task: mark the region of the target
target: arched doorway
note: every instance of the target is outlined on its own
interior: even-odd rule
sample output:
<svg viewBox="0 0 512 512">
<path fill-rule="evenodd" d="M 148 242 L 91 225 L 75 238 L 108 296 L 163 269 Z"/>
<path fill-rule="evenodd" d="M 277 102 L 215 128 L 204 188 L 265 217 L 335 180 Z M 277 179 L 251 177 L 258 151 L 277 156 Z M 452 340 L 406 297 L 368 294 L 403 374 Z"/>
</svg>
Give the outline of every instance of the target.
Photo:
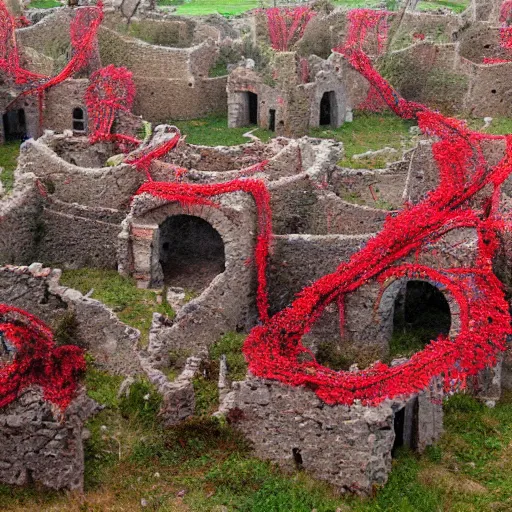
<svg viewBox="0 0 512 512">
<path fill-rule="evenodd" d="M 319 122 L 320 126 L 337 126 L 337 107 L 336 96 L 334 91 L 328 91 L 323 94 L 320 104 L 320 118 Z"/>
<path fill-rule="evenodd" d="M 164 283 L 169 286 L 178 287 L 195 294 L 199 294 L 206 289 L 215 276 L 225 271 L 225 254 L 224 243 L 219 233 L 206 221 L 199 217 L 188 215 L 177 215 L 167 218 L 159 227 L 159 258 L 164 277 Z"/>
<path fill-rule="evenodd" d="M 431 341 L 437 339 L 439 335 L 448 335 L 451 327 L 451 318 L 450 307 L 444 294 L 435 286 L 427 281 L 411 280 L 406 283 L 395 300 L 393 323 L 393 335 L 390 344 L 390 349 L 392 356 L 408 356 L 422 349 Z"/>
<path fill-rule="evenodd" d="M 409 357 L 416 352 L 424 349 L 430 342 L 434 341 L 441 335 L 448 336 L 452 326 L 451 307 L 445 295 L 438 287 L 428 281 L 416 280 L 411 280 L 400 285 L 400 289 L 394 301 L 393 334 L 390 343 L 390 359 Z M 416 450 L 421 439 L 426 437 L 428 433 L 420 431 L 421 427 L 420 416 L 421 401 L 420 397 L 414 396 L 404 406 L 395 412 L 394 419 L 394 426 L 395 438 L 392 455 L 396 455 L 399 448 L 403 446 Z M 434 418 L 440 405 L 433 404 L 430 408 L 423 409 L 421 414 L 434 424 Z"/>
<path fill-rule="evenodd" d="M 23 140 L 27 137 L 26 118 L 24 109 L 19 109 L 17 110 L 12 110 L 7 112 L 3 115 L 4 137 L 6 141 L 19 140 Z"/>
</svg>

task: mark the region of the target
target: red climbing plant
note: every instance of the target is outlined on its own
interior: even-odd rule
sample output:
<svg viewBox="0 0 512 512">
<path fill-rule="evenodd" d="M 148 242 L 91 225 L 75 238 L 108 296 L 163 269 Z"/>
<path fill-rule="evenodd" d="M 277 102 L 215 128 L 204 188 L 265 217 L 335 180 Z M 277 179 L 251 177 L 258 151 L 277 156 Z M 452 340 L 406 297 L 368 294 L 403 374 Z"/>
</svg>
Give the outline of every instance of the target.
<svg viewBox="0 0 512 512">
<path fill-rule="evenodd" d="M 302 38 L 308 24 L 315 15 L 315 11 L 308 7 L 280 8 L 275 7 L 263 10 L 267 20 L 268 30 L 272 48 L 277 51 L 284 52 L 289 51 L 292 45 Z"/>
<path fill-rule="evenodd" d="M 407 395 L 425 389 L 436 376 L 444 376 L 446 389 L 463 386 L 467 377 L 497 362 L 497 354 L 506 348 L 506 337 L 512 333 L 511 320 L 501 283 L 493 273 L 492 260 L 498 246 L 498 233 L 508 225 L 499 210 L 501 186 L 512 172 L 512 136 L 493 136 L 470 131 L 463 121 L 448 118 L 420 104 L 405 100 L 379 75 L 361 46 L 361 39 L 353 35 L 346 44 L 335 50 L 343 54 L 351 65 L 366 78 L 388 107 L 403 118 L 417 121 L 422 131 L 435 138 L 432 151 L 439 168 L 440 185 L 417 204 L 406 204 L 403 209 L 387 218 L 382 232 L 370 239 L 366 246 L 334 272 L 323 277 L 301 291 L 291 305 L 270 318 L 266 312 L 268 304 L 265 267 L 271 230 L 268 193 L 262 182 L 251 180 L 237 180 L 223 184 L 201 185 L 174 183 L 147 183 L 138 191 L 186 204 L 211 204 L 212 196 L 243 189 L 254 194 L 259 214 L 259 232 L 256 257 L 258 268 L 258 302 L 262 324 L 253 329 L 245 342 L 244 351 L 251 372 L 257 376 L 311 389 L 327 404 L 352 404 L 356 399 L 367 405 L 376 405 L 386 399 Z M 343 332 L 345 296 L 372 281 L 377 281 L 385 288 L 395 280 L 404 278 L 430 280 L 447 292 L 458 305 L 460 312 L 460 328 L 454 339 L 442 335 L 406 362 L 392 367 L 377 361 L 371 368 L 353 372 L 335 371 L 320 365 L 311 351 L 302 345 L 301 340 L 329 304 L 337 303 L 340 309 L 340 327 Z M 425 250 L 449 232 L 461 228 L 473 228 L 478 236 L 477 256 L 475 262 L 464 267 L 435 269 L 418 264 L 407 262 L 406 258 Z M 482 144 L 501 140 L 506 144 L 506 155 L 498 164 L 492 165 L 485 158 Z M 362 22 L 360 35 L 380 17 L 372 13 L 369 22 Z"/>
<path fill-rule="evenodd" d="M 210 198 L 224 194 L 241 191 L 251 194 L 256 204 L 258 220 L 258 232 L 255 249 L 254 258 L 257 271 L 257 305 L 260 318 L 263 322 L 268 320 L 268 302 L 266 270 L 269 251 L 269 246 L 272 234 L 272 227 L 270 201 L 270 195 L 264 181 L 252 179 L 236 179 L 228 182 L 208 185 L 202 185 L 174 182 L 147 182 L 141 186 L 136 195 L 147 193 L 166 200 L 178 202 L 184 205 L 205 205 L 216 206 Z M 256 165 L 240 171 L 240 175 L 252 174 L 263 170 L 267 165 L 269 161 L 264 161 Z"/>
<path fill-rule="evenodd" d="M 56 346 L 51 331 L 48 326 L 36 317 L 16 307 L 0 304 L 0 343 L 4 351 L 11 356 L 5 361 L 0 360 L 0 408 L 7 405 L 16 399 L 23 390 L 30 386 L 39 386 L 43 389 L 44 397 L 64 410 L 72 400 L 75 395 L 80 376 L 85 371 L 86 365 L 83 350 L 75 346 Z"/>
<path fill-rule="evenodd" d="M 470 131 L 463 121 L 448 118 L 420 104 L 405 100 L 379 75 L 360 46 L 355 43 L 337 48 L 355 69 L 365 77 L 394 112 L 405 119 L 416 119 L 423 132 L 438 139 L 433 146 L 433 153 L 439 167 L 440 185 L 416 205 L 407 204 L 400 213 L 387 217 L 383 231 L 371 239 L 365 247 L 335 271 L 302 290 L 294 302 L 262 325 L 255 327 L 247 338 L 244 348 L 251 372 L 258 376 L 277 380 L 293 386 L 307 386 L 328 404 L 351 404 L 357 399 L 368 405 L 375 405 L 386 399 L 410 394 L 426 388 L 434 377 L 443 375 L 448 389 L 487 366 L 496 364 L 498 353 L 506 348 L 506 337 L 512 333 L 511 320 L 501 283 L 493 273 L 492 259 L 498 246 L 498 234 L 506 225 L 499 211 L 501 185 L 512 172 L 512 136 L 492 136 Z M 404 363 L 393 367 L 377 362 L 369 368 L 355 372 L 333 371 L 317 363 L 313 353 L 301 344 L 301 340 L 328 305 L 375 279 L 384 286 L 399 278 L 423 279 L 432 280 L 447 291 L 459 305 L 461 327 L 454 340 L 442 335 Z M 405 257 L 423 250 L 450 231 L 461 227 L 474 228 L 479 237 L 476 263 L 463 268 L 446 268 L 437 270 L 417 264 L 404 263 Z M 502 139 L 506 144 L 506 155 L 498 164 L 492 165 L 485 159 L 482 143 Z M 475 206 L 475 196 L 490 188 L 492 192 Z"/>
<path fill-rule="evenodd" d="M 88 65 L 97 47 L 97 32 L 103 18 L 102 4 L 100 0 L 96 6 L 84 7 L 76 10 L 76 14 L 70 25 L 71 44 L 74 55 L 58 75 L 51 77 L 31 72 L 21 66 L 19 52 L 17 47 L 15 35 L 16 21 L 7 9 L 4 3 L 0 0 L 0 68 L 21 90 L 20 94 L 11 104 L 15 102 L 20 96 L 35 95 L 39 96 L 40 110 L 40 118 L 42 118 L 44 92 L 61 83 Z"/>
<path fill-rule="evenodd" d="M 345 46 L 356 47 L 367 53 L 372 53 L 379 57 L 385 50 L 388 37 L 389 27 L 389 17 L 396 13 L 385 11 L 380 11 L 369 9 L 356 9 L 349 11 L 347 16 L 349 27 L 345 42 Z M 358 107 L 358 109 L 373 112 L 379 112 L 387 108 L 385 103 L 375 87 L 371 85 L 366 98 Z M 373 40 L 370 38 L 373 34 Z"/>
<path fill-rule="evenodd" d="M 136 145 L 140 143 L 138 139 L 120 134 L 112 134 L 111 130 L 116 114 L 120 111 L 130 112 L 135 95 L 135 86 L 132 77 L 132 73 L 125 68 L 109 65 L 93 73 L 90 78 L 90 82 L 85 95 L 89 118 L 92 122 L 92 129 L 90 137 L 91 144 L 100 141 L 116 141 Z"/>
<path fill-rule="evenodd" d="M 512 50 L 512 0 L 505 0 L 501 6 L 500 15 L 500 22 L 503 24 L 500 30 L 501 46 L 506 49 Z"/>
</svg>

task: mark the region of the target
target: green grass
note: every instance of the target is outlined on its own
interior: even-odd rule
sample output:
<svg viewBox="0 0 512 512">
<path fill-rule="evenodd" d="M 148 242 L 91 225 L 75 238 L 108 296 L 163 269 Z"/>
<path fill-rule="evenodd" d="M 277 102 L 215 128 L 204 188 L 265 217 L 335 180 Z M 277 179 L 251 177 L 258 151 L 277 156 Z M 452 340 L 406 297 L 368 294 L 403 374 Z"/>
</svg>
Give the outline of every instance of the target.
<svg viewBox="0 0 512 512">
<path fill-rule="evenodd" d="M 6 192 L 8 192 L 12 189 L 14 182 L 14 174 L 17 164 L 17 160 L 20 149 L 20 141 L 12 141 L 4 144 L 0 144 L 0 167 L 4 167 L 4 171 L 0 175 L 0 179 Z"/>
<path fill-rule="evenodd" d="M 140 330 L 142 343 L 146 343 L 151 325 L 153 312 L 157 312 L 173 318 L 174 312 L 171 307 L 165 302 L 157 304 L 157 294 L 153 291 L 138 289 L 134 279 L 123 277 L 113 270 L 91 269 L 79 269 L 77 270 L 64 270 L 60 284 L 76 289 L 85 294 L 94 289 L 91 297 L 99 300 L 111 308 L 121 321 Z"/>
<path fill-rule="evenodd" d="M 371 150 L 376 150 L 387 146 L 399 149 L 403 147 L 408 147 L 412 139 L 409 133 L 409 129 L 414 123 L 405 121 L 390 113 L 379 114 L 367 113 L 356 111 L 353 123 L 346 123 L 338 129 L 313 129 L 309 135 L 316 137 L 334 139 L 344 143 L 346 158 L 340 163 L 345 166 L 356 168 L 377 168 L 385 166 L 386 158 L 380 157 L 355 161 L 351 160 L 351 156 Z M 188 143 L 211 146 L 222 145 L 230 146 L 250 142 L 249 138 L 243 137 L 244 133 L 252 130 L 257 127 L 227 128 L 227 118 L 223 116 L 212 116 L 207 118 L 188 121 L 169 121 L 174 124 L 186 135 Z M 258 128 L 252 133 L 264 142 L 269 140 L 275 133 Z"/>
<path fill-rule="evenodd" d="M 63 4 L 55 0 L 34 0 L 26 7 L 29 9 L 44 9 L 57 7 L 61 7 Z"/>
<path fill-rule="evenodd" d="M 311 131 L 311 135 L 316 137 L 333 139 L 343 142 L 345 150 L 345 159 L 341 161 L 340 165 L 346 167 L 370 169 L 384 167 L 387 159 L 380 157 L 355 161 L 350 159 L 354 155 L 389 147 L 397 149 L 408 146 L 411 140 L 409 132 L 410 127 L 414 125 L 412 122 L 403 120 L 395 115 L 390 113 L 377 114 L 355 111 L 353 123 L 344 123 L 339 129 L 315 129 Z"/>
<path fill-rule="evenodd" d="M 425 11 L 434 10 L 441 8 L 451 9 L 454 13 L 459 14 L 463 12 L 469 5 L 469 0 L 431 0 L 429 1 L 421 1 L 418 6 L 419 10 Z"/>
<path fill-rule="evenodd" d="M 218 13 L 227 16 L 231 16 L 238 15 L 250 10 L 258 8 L 262 6 L 269 7 L 273 6 L 272 0 L 228 0 L 158 0 L 158 5 L 163 6 L 171 6 L 177 8 L 177 14 L 188 15 L 202 15 Z M 438 9 L 440 7 L 448 8 L 457 13 L 462 12 L 468 5 L 468 0 L 437 0 L 427 1 L 425 0 L 419 3 L 419 9 L 424 10 Z M 378 0 L 336 0 L 332 2 L 334 5 L 349 8 L 362 8 L 360 7 L 375 8 L 379 6 L 383 3 Z M 393 3 L 389 0 L 388 8 L 391 8 Z M 50 0 L 41 0 L 44 1 L 52 1 Z"/>
<path fill-rule="evenodd" d="M 468 124 L 471 129 L 494 135 L 501 135 L 512 134 L 512 118 L 494 118 L 490 125 L 487 129 L 483 130 L 484 122 L 482 118 L 476 119 L 469 119 Z"/>
<path fill-rule="evenodd" d="M 273 464 L 253 458 L 247 441 L 225 422 L 204 415 L 191 418 L 177 427 L 164 430 L 157 417 L 161 399 L 145 380 L 139 379 L 132 387 L 129 397 L 117 398 L 121 378 L 99 371 L 90 363 L 86 376 L 87 393 L 106 408 L 86 425 L 92 434 L 85 444 L 85 492 L 83 496 L 46 490 L 33 486 L 18 488 L 0 485 L 2 512 L 20 512 L 28 510 L 64 512 L 140 510 L 141 499 L 147 502 L 146 510 L 185 512 L 309 512 L 335 512 L 338 507 L 344 512 L 487 512 L 512 510 L 512 395 L 508 393 L 494 409 L 489 409 L 467 395 L 456 395 L 447 401 L 445 407 L 445 433 L 440 442 L 420 456 L 404 450 L 395 458 L 389 481 L 383 488 L 376 489 L 374 498 L 364 500 L 354 497 L 340 497 L 332 487 L 315 481 L 304 472 L 283 473 Z"/>
<path fill-rule="evenodd" d="M 266 143 L 274 134 L 269 131 L 255 127 L 231 128 L 227 128 L 227 118 L 224 116 L 211 116 L 203 119 L 187 121 L 175 121 L 171 120 L 170 123 L 177 126 L 187 138 L 188 143 L 201 145 L 212 146 L 222 145 L 231 146 L 251 142 L 251 138 L 243 137 L 244 133 L 255 129 L 256 130 L 252 133 Z"/>
</svg>

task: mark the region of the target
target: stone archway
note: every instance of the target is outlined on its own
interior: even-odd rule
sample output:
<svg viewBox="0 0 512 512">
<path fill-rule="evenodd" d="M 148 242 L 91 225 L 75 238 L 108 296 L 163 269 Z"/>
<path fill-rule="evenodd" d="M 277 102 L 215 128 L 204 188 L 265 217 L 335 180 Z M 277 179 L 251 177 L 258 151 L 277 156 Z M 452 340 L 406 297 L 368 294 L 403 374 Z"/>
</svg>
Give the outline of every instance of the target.
<svg viewBox="0 0 512 512">
<path fill-rule="evenodd" d="M 225 267 L 225 254 L 224 243 L 220 234 L 214 229 L 212 225 L 202 218 L 190 215 L 181 214 L 169 217 L 159 225 L 159 262 L 162 267 L 163 280 L 166 285 L 185 289 L 199 295 L 218 274 L 224 273 Z"/>
<path fill-rule="evenodd" d="M 319 126 L 327 126 L 334 127 L 338 126 L 338 109 L 336 95 L 334 91 L 326 91 L 322 96 L 320 103 L 320 109 Z"/>
</svg>

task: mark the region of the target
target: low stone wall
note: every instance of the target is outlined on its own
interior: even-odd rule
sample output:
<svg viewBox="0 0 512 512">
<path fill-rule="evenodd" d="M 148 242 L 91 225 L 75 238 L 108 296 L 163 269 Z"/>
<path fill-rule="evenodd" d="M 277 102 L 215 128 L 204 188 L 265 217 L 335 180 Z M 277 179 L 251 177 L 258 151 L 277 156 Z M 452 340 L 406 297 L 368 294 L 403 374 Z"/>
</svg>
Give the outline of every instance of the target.
<svg viewBox="0 0 512 512">
<path fill-rule="evenodd" d="M 377 407 L 351 406 L 327 406 L 313 392 L 303 388 L 286 386 L 274 381 L 259 379 L 249 376 L 247 380 L 233 383 L 232 390 L 222 402 L 220 410 L 236 428 L 243 432 L 253 444 L 255 455 L 263 459 L 270 459 L 286 469 L 303 469 L 316 478 L 327 481 L 342 490 L 364 495 L 370 495 L 374 486 L 385 484 L 391 470 L 392 452 L 395 440 L 394 414 L 405 407 L 403 442 L 421 450 L 438 439 L 442 431 L 442 406 L 432 403 L 432 396 L 438 393 L 437 388 L 403 403 L 387 401 Z"/>
<path fill-rule="evenodd" d="M 42 268 L 41 264 L 34 264 L 29 267 L 16 267 L 12 266 L 0 267 L 0 302 L 18 307 L 35 315 L 54 327 L 58 326 L 64 317 L 72 312 L 77 322 L 77 344 L 86 348 L 94 358 L 99 367 L 116 374 L 129 375 L 142 372 L 136 350 L 136 345 L 141 333 L 119 321 L 112 311 L 99 301 L 85 297 L 78 291 L 59 285 L 61 271 L 57 269 Z"/>
<path fill-rule="evenodd" d="M 83 389 L 68 407 L 62 418 L 49 402 L 45 401 L 39 388 L 29 388 L 23 392 L 18 399 L 0 410 L 0 482 L 11 485 L 24 485 L 36 482 L 53 489 L 83 490 L 84 466 L 83 438 L 84 434 L 84 423 L 99 410 L 98 404 L 86 396 Z"/>
<path fill-rule="evenodd" d="M 37 248 L 36 241 L 42 236 L 41 228 L 42 199 L 35 183 L 35 175 L 27 174 L 21 177 L 19 175 L 12 193 L 0 201 L 0 264 L 13 263 L 23 263 L 27 264 L 33 261 Z"/>
</svg>

